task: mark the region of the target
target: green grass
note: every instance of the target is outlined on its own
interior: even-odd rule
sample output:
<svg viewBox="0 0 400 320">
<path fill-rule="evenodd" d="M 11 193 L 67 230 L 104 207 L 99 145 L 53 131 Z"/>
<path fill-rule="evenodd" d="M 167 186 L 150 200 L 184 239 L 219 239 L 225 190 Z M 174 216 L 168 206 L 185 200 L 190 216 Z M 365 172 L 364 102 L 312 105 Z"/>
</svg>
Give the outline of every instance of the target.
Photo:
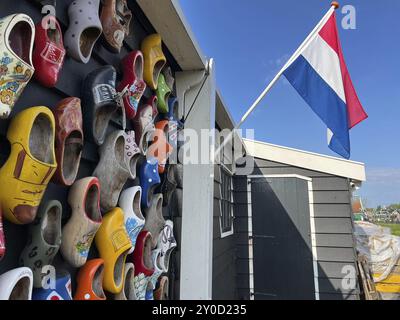
<svg viewBox="0 0 400 320">
<path fill-rule="evenodd" d="M 383 224 L 379 224 L 380 226 L 390 228 L 393 235 L 398 236 L 400 236 L 400 224 L 387 224 L 381 223 Z"/>
</svg>

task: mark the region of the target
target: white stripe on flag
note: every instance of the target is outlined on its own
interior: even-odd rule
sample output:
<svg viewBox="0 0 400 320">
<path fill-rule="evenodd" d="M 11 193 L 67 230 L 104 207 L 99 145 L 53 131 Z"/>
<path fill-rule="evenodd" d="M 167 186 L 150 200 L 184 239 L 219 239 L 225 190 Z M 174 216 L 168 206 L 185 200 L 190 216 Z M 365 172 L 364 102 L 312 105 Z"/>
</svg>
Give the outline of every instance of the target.
<svg viewBox="0 0 400 320">
<path fill-rule="evenodd" d="M 328 127 L 327 132 L 327 137 L 328 147 L 330 144 L 334 134 L 333 133 Z"/>
<path fill-rule="evenodd" d="M 310 64 L 313 68 L 322 78 L 336 93 L 345 104 L 346 101 L 342 77 L 339 58 L 335 51 L 318 35 L 316 35 L 315 39 L 309 43 L 302 53 L 304 57 Z"/>
</svg>

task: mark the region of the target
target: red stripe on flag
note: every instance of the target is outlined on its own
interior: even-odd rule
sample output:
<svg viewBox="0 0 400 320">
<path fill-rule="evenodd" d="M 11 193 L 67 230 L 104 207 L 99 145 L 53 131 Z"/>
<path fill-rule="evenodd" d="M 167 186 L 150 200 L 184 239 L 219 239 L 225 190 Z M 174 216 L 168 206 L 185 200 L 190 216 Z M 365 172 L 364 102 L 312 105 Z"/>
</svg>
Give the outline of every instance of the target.
<svg viewBox="0 0 400 320">
<path fill-rule="evenodd" d="M 319 33 L 319 34 L 338 55 L 339 57 L 341 70 L 345 93 L 347 107 L 348 111 L 349 126 L 350 130 L 352 128 L 364 120 L 368 118 L 368 116 L 361 104 L 354 87 L 349 73 L 345 62 L 343 53 L 338 34 L 338 31 L 336 21 L 336 15 L 334 12 L 333 14 Z"/>
</svg>

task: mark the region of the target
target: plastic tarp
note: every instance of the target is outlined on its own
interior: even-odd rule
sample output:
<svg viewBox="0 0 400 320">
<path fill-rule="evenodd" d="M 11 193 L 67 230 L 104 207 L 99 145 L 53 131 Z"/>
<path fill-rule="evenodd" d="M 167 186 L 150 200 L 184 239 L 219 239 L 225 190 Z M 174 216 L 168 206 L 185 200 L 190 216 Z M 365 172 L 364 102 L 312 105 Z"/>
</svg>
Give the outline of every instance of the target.
<svg viewBox="0 0 400 320">
<path fill-rule="evenodd" d="M 355 222 L 355 235 L 357 243 L 357 249 L 360 254 L 365 256 L 369 262 L 370 268 L 373 274 L 380 274 L 380 278 L 374 278 L 374 282 L 380 282 L 384 280 L 389 276 L 396 265 L 400 257 L 400 237 L 391 235 L 391 230 L 388 228 L 381 227 L 368 222 L 363 222 Z"/>
</svg>

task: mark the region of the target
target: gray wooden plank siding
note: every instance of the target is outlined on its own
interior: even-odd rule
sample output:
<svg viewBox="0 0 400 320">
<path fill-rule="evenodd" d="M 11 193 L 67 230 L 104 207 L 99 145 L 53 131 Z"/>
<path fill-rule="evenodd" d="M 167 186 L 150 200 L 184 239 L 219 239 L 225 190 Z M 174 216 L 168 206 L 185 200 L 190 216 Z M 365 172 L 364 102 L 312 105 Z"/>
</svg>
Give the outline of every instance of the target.
<svg viewBox="0 0 400 320">
<path fill-rule="evenodd" d="M 221 181 L 220 166 L 215 164 L 214 169 L 214 186 L 213 235 L 213 243 L 212 282 L 212 298 L 216 300 L 237 299 L 237 287 L 236 278 L 237 274 L 236 267 L 236 248 L 235 235 L 233 235 L 221 238 L 221 230 L 220 226 L 221 208 L 220 204 L 221 194 Z"/>
<path fill-rule="evenodd" d="M 356 256 L 354 238 L 352 232 L 353 225 L 351 211 L 351 198 L 348 179 L 306 169 L 289 166 L 284 164 L 261 159 L 255 159 L 256 167 L 251 175 L 278 175 L 295 174 L 312 178 L 312 182 L 315 224 L 318 267 L 320 294 L 320 299 L 334 300 L 349 299 L 359 299 L 359 291 L 358 287 L 353 290 L 344 289 L 341 282 L 345 274 L 343 273 L 344 267 L 352 266 L 356 271 Z M 236 183 L 235 193 L 237 197 L 238 203 L 235 207 L 235 218 L 234 222 L 238 252 L 238 258 L 236 263 L 239 280 L 238 285 L 238 296 L 244 298 L 248 297 L 249 283 L 248 285 L 249 261 L 248 252 L 243 248 L 247 246 L 248 236 L 248 211 L 247 182 Z"/>
</svg>

